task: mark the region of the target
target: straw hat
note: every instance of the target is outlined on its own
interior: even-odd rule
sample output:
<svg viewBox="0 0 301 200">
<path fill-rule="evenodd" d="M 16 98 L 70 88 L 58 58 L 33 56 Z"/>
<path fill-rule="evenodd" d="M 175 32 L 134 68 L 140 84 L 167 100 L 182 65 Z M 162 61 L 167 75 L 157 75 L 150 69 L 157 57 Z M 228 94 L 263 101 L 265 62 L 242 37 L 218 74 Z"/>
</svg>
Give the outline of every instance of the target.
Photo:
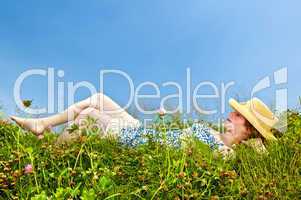
<svg viewBox="0 0 301 200">
<path fill-rule="evenodd" d="M 230 106 L 235 110 L 245 117 L 264 138 L 268 140 L 277 140 L 271 131 L 271 129 L 278 121 L 278 119 L 268 107 L 259 99 L 255 97 L 248 101 L 239 103 L 234 99 L 231 98 L 229 101 Z"/>
</svg>

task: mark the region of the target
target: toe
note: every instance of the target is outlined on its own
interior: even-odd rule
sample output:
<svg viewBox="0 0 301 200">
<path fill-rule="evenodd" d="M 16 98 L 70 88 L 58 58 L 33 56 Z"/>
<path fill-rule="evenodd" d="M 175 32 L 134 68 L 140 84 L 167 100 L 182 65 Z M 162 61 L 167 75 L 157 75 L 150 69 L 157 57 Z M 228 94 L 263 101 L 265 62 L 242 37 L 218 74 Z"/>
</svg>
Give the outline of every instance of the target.
<svg viewBox="0 0 301 200">
<path fill-rule="evenodd" d="M 21 118 L 14 116 L 10 116 L 11 121 L 12 120 L 18 124 L 20 124 L 22 122 Z"/>
<path fill-rule="evenodd" d="M 16 121 L 16 120 L 15 116 L 10 116 L 10 119 L 14 121 Z"/>
</svg>

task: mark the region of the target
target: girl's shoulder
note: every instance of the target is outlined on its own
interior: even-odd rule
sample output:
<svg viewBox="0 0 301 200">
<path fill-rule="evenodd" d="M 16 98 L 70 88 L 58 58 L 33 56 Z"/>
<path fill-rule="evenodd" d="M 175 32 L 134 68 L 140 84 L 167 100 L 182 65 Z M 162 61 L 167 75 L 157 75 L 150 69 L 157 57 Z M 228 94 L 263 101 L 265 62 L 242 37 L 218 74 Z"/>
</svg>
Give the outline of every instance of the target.
<svg viewBox="0 0 301 200">
<path fill-rule="evenodd" d="M 233 149 L 224 144 L 224 143 L 221 138 L 221 133 L 209 126 L 210 125 L 205 123 L 199 122 L 194 122 L 190 128 L 191 128 L 191 132 L 195 134 L 200 138 L 203 140 L 205 139 L 210 141 L 210 145 L 212 142 L 212 145 L 216 146 L 218 151 L 222 153 L 224 155 L 231 154 L 233 151 Z"/>
</svg>

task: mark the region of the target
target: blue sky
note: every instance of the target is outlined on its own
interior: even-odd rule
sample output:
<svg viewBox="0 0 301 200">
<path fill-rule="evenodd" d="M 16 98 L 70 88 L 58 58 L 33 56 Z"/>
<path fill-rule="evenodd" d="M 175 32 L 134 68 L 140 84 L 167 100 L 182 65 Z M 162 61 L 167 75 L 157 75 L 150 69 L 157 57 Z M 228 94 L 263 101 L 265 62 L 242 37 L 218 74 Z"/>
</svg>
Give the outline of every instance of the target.
<svg viewBox="0 0 301 200">
<path fill-rule="evenodd" d="M 64 79 L 56 77 L 56 81 L 69 82 L 89 81 L 98 87 L 99 77 L 98 72 L 102 69 L 118 69 L 127 72 L 133 79 L 135 85 L 145 81 L 152 81 L 159 84 L 168 81 L 177 81 L 185 87 L 185 72 L 187 67 L 191 68 L 193 85 L 206 79 L 218 85 L 223 82 L 235 81 L 235 85 L 230 90 L 227 98 L 237 95 L 247 99 L 251 89 L 262 78 L 283 67 L 288 67 L 288 84 L 280 87 L 287 87 L 289 96 L 289 107 L 295 107 L 298 103 L 298 98 L 300 94 L 301 56 L 301 50 L 300 1 L 263 1 L 257 0 L 247 1 L 195 0 L 180 1 L 176 0 L 154 0 L 150 1 L 140 0 L 112 0 L 64 1 L 60 0 L 44 1 L 0 1 L 0 67 L 1 71 L 0 88 L 0 99 L 7 113 L 14 113 L 13 88 L 15 80 L 23 71 L 33 68 L 44 68 L 51 67 L 65 71 Z M 22 99 L 34 99 L 34 105 L 41 107 L 47 104 L 46 80 L 42 77 L 31 77 L 24 83 L 22 91 Z M 109 77 L 105 82 L 105 92 L 119 103 L 123 104 L 127 101 L 128 88 L 124 81 L 116 77 Z M 260 96 L 267 102 L 272 102 L 275 88 L 261 92 Z M 86 89 L 80 89 L 76 95 L 77 101 L 88 96 Z M 175 89 L 162 87 L 162 96 L 173 93 Z M 213 107 L 217 105 L 216 101 L 207 102 L 203 101 L 204 106 Z M 144 93 L 152 93 L 152 89 L 145 89 Z"/>
</svg>

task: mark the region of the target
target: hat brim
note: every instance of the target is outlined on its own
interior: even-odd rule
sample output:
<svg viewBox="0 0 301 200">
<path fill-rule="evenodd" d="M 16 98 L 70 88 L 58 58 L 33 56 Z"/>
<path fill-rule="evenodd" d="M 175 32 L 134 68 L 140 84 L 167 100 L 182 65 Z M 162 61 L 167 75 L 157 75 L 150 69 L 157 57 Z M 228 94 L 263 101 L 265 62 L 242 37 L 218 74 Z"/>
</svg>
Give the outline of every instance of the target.
<svg viewBox="0 0 301 200">
<path fill-rule="evenodd" d="M 270 140 L 277 140 L 271 131 L 271 128 L 264 127 L 264 125 L 262 125 L 250 110 L 245 106 L 239 103 L 234 99 L 231 98 L 229 101 L 230 106 L 235 110 L 245 117 L 248 121 L 265 139 Z"/>
</svg>

